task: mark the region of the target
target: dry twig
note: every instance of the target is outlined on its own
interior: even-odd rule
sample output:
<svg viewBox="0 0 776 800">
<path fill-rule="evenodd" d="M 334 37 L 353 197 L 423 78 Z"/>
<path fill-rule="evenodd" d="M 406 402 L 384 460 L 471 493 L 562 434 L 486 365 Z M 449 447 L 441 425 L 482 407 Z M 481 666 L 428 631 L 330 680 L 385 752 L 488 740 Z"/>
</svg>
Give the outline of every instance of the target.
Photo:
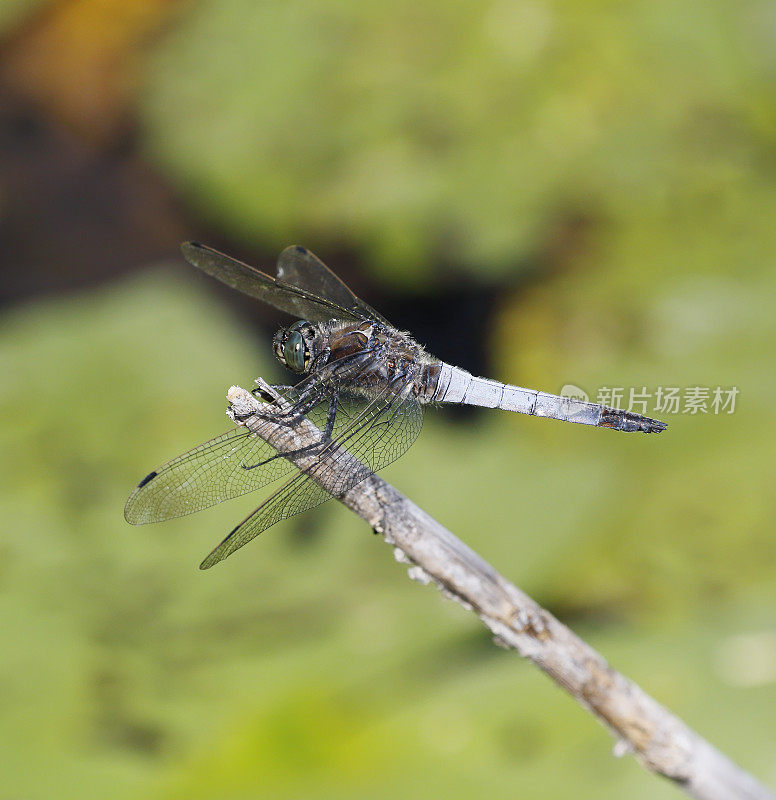
<svg viewBox="0 0 776 800">
<path fill-rule="evenodd" d="M 395 547 L 397 559 L 410 565 L 410 578 L 435 585 L 445 594 L 475 612 L 494 634 L 497 642 L 528 658 L 608 727 L 617 741 L 615 754 L 632 753 L 647 770 L 670 779 L 690 796 L 704 800 L 775 800 L 771 791 L 725 756 L 631 681 L 609 666 L 602 656 L 500 574 L 460 540 L 375 474 L 337 498 Z M 236 386 L 229 390 L 229 415 L 284 454 L 320 442 L 320 430 L 302 417 L 290 425 L 287 418 L 277 414 L 283 402 L 262 379 L 257 381 L 263 393 L 276 397 L 272 405 L 259 402 L 250 393 Z M 321 458 L 309 451 L 285 456 L 322 486 L 334 486 L 338 472 L 358 468 L 359 462 L 337 447 Z"/>
</svg>

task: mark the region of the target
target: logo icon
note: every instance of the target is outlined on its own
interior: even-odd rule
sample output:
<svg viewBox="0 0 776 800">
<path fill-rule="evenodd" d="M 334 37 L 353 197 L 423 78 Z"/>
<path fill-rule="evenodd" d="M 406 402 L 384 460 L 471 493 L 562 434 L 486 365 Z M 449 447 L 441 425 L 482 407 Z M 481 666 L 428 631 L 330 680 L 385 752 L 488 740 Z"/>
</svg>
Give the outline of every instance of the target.
<svg viewBox="0 0 776 800">
<path fill-rule="evenodd" d="M 565 384 L 560 391 L 560 395 L 564 400 L 563 404 L 567 419 L 572 419 L 586 410 L 585 404 L 589 403 L 589 398 L 586 392 L 582 388 L 572 384 Z"/>
</svg>

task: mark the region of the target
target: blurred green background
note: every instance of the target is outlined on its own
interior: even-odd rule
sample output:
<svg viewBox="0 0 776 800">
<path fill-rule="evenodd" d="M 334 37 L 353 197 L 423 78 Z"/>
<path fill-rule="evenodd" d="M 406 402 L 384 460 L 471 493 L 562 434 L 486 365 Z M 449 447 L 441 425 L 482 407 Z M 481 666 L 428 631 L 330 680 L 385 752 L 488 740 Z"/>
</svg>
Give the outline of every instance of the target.
<svg viewBox="0 0 776 800">
<path fill-rule="evenodd" d="M 738 387 L 735 413 L 656 413 L 671 425 L 661 437 L 630 436 L 514 415 L 430 409 L 420 441 L 385 476 L 590 642 L 618 667 L 746 768 L 776 785 L 776 503 L 773 486 L 776 314 L 776 10 L 769 0 L 648 0 L 620 3 L 547 0 L 372 3 L 133 0 L 8 0 L 0 6 L 0 505 L 0 798 L 176 798 L 677 797 L 677 790 L 611 753 L 610 735 L 530 665 L 495 647 L 474 617 L 413 583 L 363 523 L 334 502 L 279 526 L 213 571 L 198 572 L 199 559 L 262 498 L 252 496 L 164 525 L 132 529 L 121 517 L 126 494 L 151 467 L 226 429 L 224 394 L 231 384 L 284 378 L 271 356 L 270 335 L 285 318 L 193 273 L 176 251 L 180 239 L 200 239 L 269 269 L 282 246 L 297 241 L 313 249 L 372 304 L 438 354 L 477 373 L 556 393 L 569 382 L 595 396 L 603 386 L 663 388 Z"/>
</svg>

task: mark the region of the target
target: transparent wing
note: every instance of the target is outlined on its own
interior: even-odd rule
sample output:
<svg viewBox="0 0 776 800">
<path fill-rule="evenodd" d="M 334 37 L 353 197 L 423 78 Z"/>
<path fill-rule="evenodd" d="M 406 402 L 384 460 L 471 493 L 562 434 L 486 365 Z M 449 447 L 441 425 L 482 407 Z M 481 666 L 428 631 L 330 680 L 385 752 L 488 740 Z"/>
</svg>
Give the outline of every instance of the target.
<svg viewBox="0 0 776 800">
<path fill-rule="evenodd" d="M 294 467 L 288 460 L 278 455 L 275 449 L 244 427 L 240 426 L 210 440 L 168 462 L 145 477 L 133 491 L 127 501 L 124 512 L 126 520 L 133 524 L 151 523 L 189 514 L 257 489 L 289 473 Z M 307 416 L 315 425 L 324 426 L 329 402 L 324 398 Z M 293 401 L 293 388 L 287 395 Z"/>
<path fill-rule="evenodd" d="M 278 457 L 274 449 L 243 427 L 239 427 L 208 441 L 168 462 L 146 476 L 132 492 L 125 506 L 125 519 L 134 525 L 160 521 L 193 513 L 226 500 L 254 490 L 288 473 L 292 466 L 286 459 Z M 266 465 L 250 469 L 244 468 L 268 460 Z"/>
<path fill-rule="evenodd" d="M 353 293 L 348 286 L 327 267 L 319 258 L 302 246 L 294 245 L 284 249 L 278 258 L 277 267 L 277 277 L 284 282 L 303 289 L 316 296 L 324 297 L 358 317 L 375 319 L 385 324 L 391 325 L 386 319 Z"/>
<path fill-rule="evenodd" d="M 341 399 L 338 406 L 332 440 L 361 462 L 362 468 L 339 475 L 333 493 L 339 496 L 376 471 L 386 466 L 403 454 L 417 438 L 422 425 L 422 409 L 415 396 L 397 396 L 387 390 L 381 397 L 370 401 L 350 396 Z M 234 529 L 203 561 L 199 568 L 207 569 L 226 558 L 265 530 L 279 521 L 314 507 L 333 496 L 323 489 L 304 472 L 299 472 Z"/>
<path fill-rule="evenodd" d="M 189 263 L 229 286 L 247 295 L 263 301 L 295 317 L 306 319 L 312 322 L 323 322 L 335 318 L 349 320 L 360 320 L 370 318 L 355 307 L 342 306 L 334 300 L 316 295 L 305 289 L 272 277 L 255 268 L 199 243 L 186 242 L 181 245 L 182 253 Z"/>
</svg>

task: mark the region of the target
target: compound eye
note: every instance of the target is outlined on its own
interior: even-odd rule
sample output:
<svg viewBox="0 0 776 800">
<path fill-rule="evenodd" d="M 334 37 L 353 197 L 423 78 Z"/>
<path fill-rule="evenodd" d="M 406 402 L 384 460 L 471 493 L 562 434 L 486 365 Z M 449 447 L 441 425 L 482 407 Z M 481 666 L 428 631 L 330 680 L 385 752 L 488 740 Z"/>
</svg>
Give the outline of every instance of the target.
<svg viewBox="0 0 776 800">
<path fill-rule="evenodd" d="M 283 354 L 286 365 L 291 371 L 298 373 L 303 373 L 306 369 L 309 356 L 303 337 L 299 331 L 291 330 L 288 335 L 283 345 Z"/>
</svg>

